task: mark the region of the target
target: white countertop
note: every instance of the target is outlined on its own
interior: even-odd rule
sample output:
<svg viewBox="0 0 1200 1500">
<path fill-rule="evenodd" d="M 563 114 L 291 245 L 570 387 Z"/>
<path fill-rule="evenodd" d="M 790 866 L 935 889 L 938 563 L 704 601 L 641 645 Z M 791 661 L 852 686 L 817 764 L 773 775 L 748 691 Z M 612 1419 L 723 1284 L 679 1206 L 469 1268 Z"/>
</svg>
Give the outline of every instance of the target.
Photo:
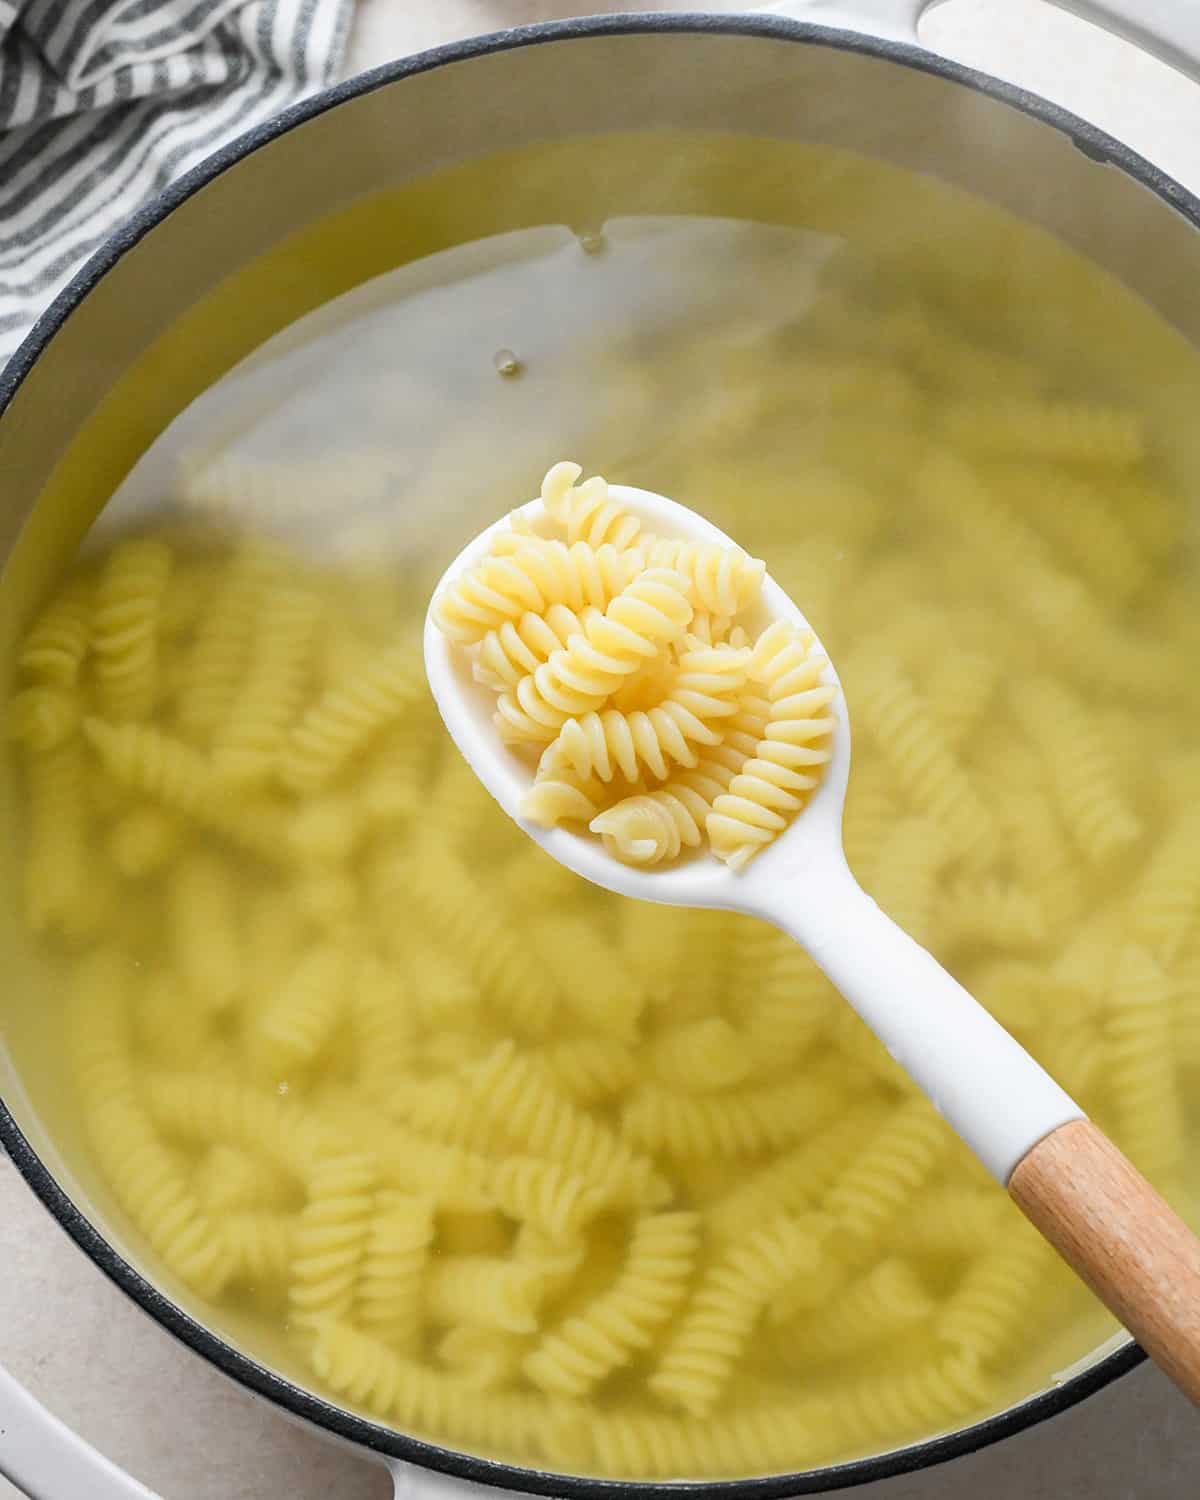
<svg viewBox="0 0 1200 1500">
<path fill-rule="evenodd" d="M 0 1155 L 0 1360 L 56 1413 L 169 1500 L 387 1500 L 392 1486 L 382 1470 L 303 1431 L 226 1381 L 139 1312 L 75 1249 Z M 1188 1500 L 1200 1490 L 1200 1417 L 1145 1366 L 1074 1410 L 1017 1438 L 942 1468 L 853 1492 L 865 1500 Z M 960 0 L 929 17 L 924 34 L 929 45 L 1022 83 L 1109 128 L 1190 186 L 1200 191 L 1200 90 L 1170 71 L 1033 0 Z M 351 40 L 346 75 L 396 56 L 480 32 L 558 17 L 630 9 L 606 0 L 363 0 Z M 637 9 L 702 10 L 702 0 L 635 5 Z M 750 10 L 747 0 L 730 0 L 727 9 Z M 0 1500 L 17 1494 L 0 1478 Z"/>
</svg>

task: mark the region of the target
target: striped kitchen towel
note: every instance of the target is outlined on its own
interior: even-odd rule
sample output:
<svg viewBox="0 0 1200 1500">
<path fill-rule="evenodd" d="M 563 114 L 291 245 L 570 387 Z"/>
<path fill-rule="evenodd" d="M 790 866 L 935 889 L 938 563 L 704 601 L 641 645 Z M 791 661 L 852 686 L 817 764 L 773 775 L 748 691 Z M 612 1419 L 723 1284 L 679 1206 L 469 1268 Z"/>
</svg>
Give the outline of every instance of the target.
<svg viewBox="0 0 1200 1500">
<path fill-rule="evenodd" d="M 223 143 L 332 81 L 340 63 L 353 0 L 0 0 L 0 367 L 79 265 L 125 217 Z"/>
</svg>

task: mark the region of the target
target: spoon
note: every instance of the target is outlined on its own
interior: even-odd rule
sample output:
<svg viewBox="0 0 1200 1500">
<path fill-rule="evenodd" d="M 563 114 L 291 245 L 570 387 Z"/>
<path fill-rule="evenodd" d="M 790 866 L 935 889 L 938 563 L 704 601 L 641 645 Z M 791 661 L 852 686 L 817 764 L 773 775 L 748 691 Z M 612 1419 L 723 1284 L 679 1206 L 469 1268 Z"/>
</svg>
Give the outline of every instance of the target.
<svg viewBox="0 0 1200 1500">
<path fill-rule="evenodd" d="M 473 680 L 466 654 L 436 627 L 430 613 L 425 624 L 424 655 L 429 684 L 444 722 L 460 751 L 494 799 L 544 850 L 573 872 L 611 892 L 663 904 L 731 910 L 764 918 L 799 942 L 943 1116 L 1033 1223 L 1191 1400 L 1200 1405 L 1200 1240 L 1063 1090 L 997 1021 L 926 951 L 894 923 L 858 885 L 843 855 L 841 828 L 850 767 L 851 734 L 846 704 L 832 663 L 825 680 L 836 688 L 832 758 L 805 808 L 743 871 L 734 872 L 707 851 L 675 866 L 643 870 L 618 861 L 594 835 L 529 823 L 519 811 L 532 771 L 500 738 L 493 724 L 494 694 Z M 612 484 L 609 496 L 657 535 L 736 547 L 714 524 L 665 496 Z M 789 596 L 767 575 L 758 602 L 743 618 L 751 634 L 782 618 L 809 632 L 812 628 Z M 497 534 L 510 528 L 507 516 L 474 539 L 453 562 L 435 590 L 488 555 Z M 532 523 L 546 514 L 540 498 L 521 508 Z"/>
</svg>

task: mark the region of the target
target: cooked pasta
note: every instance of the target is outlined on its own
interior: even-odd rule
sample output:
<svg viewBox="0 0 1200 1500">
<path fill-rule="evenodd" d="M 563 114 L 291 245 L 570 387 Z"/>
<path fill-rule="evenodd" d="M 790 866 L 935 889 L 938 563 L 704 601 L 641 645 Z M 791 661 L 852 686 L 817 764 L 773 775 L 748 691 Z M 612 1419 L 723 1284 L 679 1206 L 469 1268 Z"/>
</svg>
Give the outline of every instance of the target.
<svg viewBox="0 0 1200 1500">
<path fill-rule="evenodd" d="M 934 1330 L 940 1343 L 983 1366 L 996 1365 L 1025 1338 L 1025 1316 L 1038 1304 L 1037 1292 L 1051 1290 L 1045 1301 L 1052 1304 L 1056 1270 L 1060 1265 L 1051 1247 L 1022 1221 L 1017 1221 L 970 1264 L 944 1305 L 938 1310 Z"/>
<path fill-rule="evenodd" d="M 11 1031 L 67 1038 L 71 1076 L 62 1080 L 95 1204 L 172 1295 L 293 1379 L 421 1438 L 518 1463 L 618 1478 L 710 1480 L 803 1469 L 920 1439 L 999 1410 L 1099 1342 L 1109 1327 L 798 947 L 750 918 L 614 901 L 572 877 L 499 813 L 447 738 L 421 676 L 420 620 L 448 552 L 490 522 L 511 474 L 470 479 L 463 429 L 448 454 L 347 457 L 256 461 L 245 469 L 213 464 L 211 520 L 107 534 L 38 606 L 14 654 L 6 743 L 21 772 L 26 926 L 48 981 Z M 687 423 L 605 457 L 713 515 L 747 550 L 717 553 L 646 532 L 607 486 L 563 465 L 547 474 L 538 523 L 519 511 L 444 610 L 484 699 L 494 694 L 546 820 L 572 819 L 634 862 L 710 856 L 710 821 L 744 798 L 729 847 L 803 803 L 830 737 L 819 654 L 799 636 L 763 633 L 759 555 L 806 612 L 841 670 L 855 736 L 844 846 L 869 893 L 919 935 L 1186 1210 L 1200 1052 L 1200 899 L 1195 850 L 1200 783 L 1189 509 L 1158 426 L 1131 399 L 1059 373 L 1044 352 L 981 335 L 974 306 L 940 286 L 927 301 L 820 288 L 783 334 L 751 326 L 728 338 L 663 329 L 654 342 Z M 443 505 L 446 535 L 426 546 L 420 505 Z M 343 521 L 369 500 L 375 531 Z M 398 420 L 395 388 L 369 395 Z"/>
<path fill-rule="evenodd" d="M 291 1195 L 291 1185 L 286 1175 L 255 1153 L 218 1142 L 210 1148 L 199 1161 L 193 1174 L 193 1185 L 199 1197 L 211 1211 L 234 1210 L 279 1209 Z"/>
<path fill-rule="evenodd" d="M 683 1302 L 694 1265 L 699 1238 L 699 1218 L 694 1213 L 680 1212 L 644 1216 L 635 1221 L 624 1266 L 612 1286 L 577 1314 L 550 1331 L 523 1363 L 523 1370 L 536 1385 L 550 1393 L 581 1397 L 641 1349 L 647 1348 Z"/>
<path fill-rule="evenodd" d="M 168 912 L 176 974 L 203 1009 L 223 1010 L 234 1001 L 244 981 L 245 965 L 234 895 L 220 860 L 197 851 L 181 859 L 172 872 L 167 894 Z"/>
<path fill-rule="evenodd" d="M 92 641 L 92 589 L 88 578 L 77 578 L 62 589 L 28 630 L 19 652 L 18 664 L 23 671 L 38 682 L 72 690 L 76 685 Z"/>
<path fill-rule="evenodd" d="M 163 542 L 150 539 L 136 539 L 119 544 L 108 557 L 98 581 L 92 620 L 91 645 L 94 652 L 97 693 L 102 714 L 114 721 L 141 720 L 149 716 L 155 704 L 159 617 L 172 563 L 172 552 Z"/>
<path fill-rule="evenodd" d="M 297 791 L 312 791 L 324 785 L 376 735 L 407 713 L 425 690 L 419 663 L 419 653 L 413 641 L 405 639 L 368 659 L 359 670 L 320 697 L 297 723 L 283 752 L 282 775 L 287 784 Z"/>
<path fill-rule="evenodd" d="M 718 647 L 681 652 L 676 664 L 674 680 L 661 703 L 647 711 L 622 712 L 612 709 L 568 720 L 539 761 L 538 779 L 567 767 L 579 778 L 594 776 L 609 783 L 618 770 L 629 783 L 637 780 L 643 766 L 662 781 L 668 777 L 672 764 L 693 768 L 699 759 L 693 745 L 718 745 L 722 740 L 721 721 L 734 715 L 749 653 Z"/>
<path fill-rule="evenodd" d="M 296 1225 L 292 1215 L 252 1210 L 242 1210 L 221 1215 L 219 1235 L 232 1262 L 231 1283 L 252 1289 L 263 1300 L 284 1299 L 295 1254 Z"/>
<path fill-rule="evenodd" d="M 650 1390 L 665 1403 L 695 1416 L 705 1416 L 716 1404 L 766 1305 L 792 1278 L 816 1267 L 817 1249 L 812 1235 L 799 1220 L 784 1215 L 746 1235 L 743 1241 L 727 1251 L 702 1278 L 696 1292 L 671 1335 L 656 1370 L 649 1380 Z"/>
<path fill-rule="evenodd" d="M 374 1222 L 374 1192 L 378 1171 L 372 1157 L 364 1152 L 326 1157 L 314 1166 L 309 1176 L 306 1201 L 297 1218 L 288 1295 L 291 1327 L 298 1333 L 312 1334 L 326 1317 L 348 1317 L 352 1312 L 361 1277 L 362 1266 Z"/>
<path fill-rule="evenodd" d="M 75 737 L 48 751 L 31 753 L 25 762 L 28 814 L 28 850 L 25 871 L 25 909 L 30 928 L 37 933 L 59 933 L 68 938 L 95 935 L 102 913 L 98 888 L 89 880 L 88 835 L 85 780 L 86 766 L 80 741 Z"/>
<path fill-rule="evenodd" d="M 928 1178 L 949 1145 L 949 1136 L 942 1123 L 924 1098 L 917 1097 L 901 1102 L 826 1193 L 821 1205 L 856 1248 L 876 1243 L 890 1222 Z"/>
<path fill-rule="evenodd" d="M 1043 754 L 1062 806 L 1068 828 L 1086 857 L 1099 864 L 1129 849 L 1141 836 L 1140 820 L 1120 790 L 1120 780 L 1110 746 L 1072 694 L 1051 680 L 1025 680 L 1013 695 L 1012 707 L 1031 740 Z"/>
<path fill-rule="evenodd" d="M 582 635 L 575 637 L 529 677 L 522 678 L 513 692 L 500 695 L 496 716 L 497 728 L 504 737 L 518 741 L 548 742 L 553 740 L 567 720 L 600 709 L 615 690 L 648 659 L 681 637 L 695 610 L 688 600 L 689 584 L 683 575 L 669 569 L 647 569 L 637 574 L 600 614 L 588 620 Z"/>
<path fill-rule="evenodd" d="M 356 981 L 349 953 L 334 943 L 319 944 L 301 954 L 284 977 L 276 993 L 269 997 L 256 1023 L 252 1049 L 269 1075 L 287 1079 L 293 1069 L 313 1061 L 330 1039 L 348 1004 L 351 985 Z"/>
<path fill-rule="evenodd" d="M 575 1236 L 607 1205 L 607 1194 L 602 1186 L 568 1170 L 551 1160 L 536 1156 L 509 1156 L 496 1165 L 489 1189 L 499 1208 L 515 1221 L 533 1225 L 559 1241 Z"/>
<path fill-rule="evenodd" d="M 97 717 L 84 720 L 84 735 L 96 752 L 105 771 L 120 786 L 142 794 L 199 825 L 223 836 L 231 843 L 272 862 L 283 858 L 279 825 L 270 804 L 232 801 L 218 773 L 197 750 L 153 727 L 130 724 L 117 727 Z"/>
<path fill-rule="evenodd" d="M 434 1201 L 390 1191 L 378 1192 L 362 1256 L 361 1274 L 357 1290 L 357 1320 L 363 1328 L 393 1346 L 410 1353 L 417 1347 L 423 1321 L 423 1300 L 431 1247 L 434 1240 Z"/>
<path fill-rule="evenodd" d="M 549 1458 L 556 1457 L 550 1411 L 544 1398 L 519 1393 L 487 1395 L 460 1378 L 434 1372 L 421 1362 L 393 1352 L 387 1345 L 355 1329 L 351 1324 L 330 1319 L 320 1322 L 312 1354 L 313 1369 L 334 1393 L 402 1426 L 418 1429 L 461 1432 L 463 1441 L 508 1454 L 540 1454 Z"/>
<path fill-rule="evenodd" d="M 723 745 L 721 758 L 712 757 L 701 760 L 693 770 L 680 773 L 656 790 L 627 797 L 591 818 L 588 828 L 601 835 L 608 850 L 628 863 L 656 864 L 675 858 L 683 848 L 694 849 L 701 844 L 709 815 L 718 797 L 724 792 L 748 757 Z"/>
<path fill-rule="evenodd" d="M 822 680 L 824 660 L 812 650 L 812 638 L 779 620 L 760 635 L 753 652 L 753 675 L 766 691 L 769 706 L 764 734 L 725 791 L 715 798 L 705 823 L 712 851 L 735 870 L 742 868 L 757 851 L 778 836 L 817 785 L 831 754 L 827 741 L 835 726 L 827 711 L 836 691 Z"/>
<path fill-rule="evenodd" d="M 521 1334 L 535 1332 L 538 1326 L 540 1305 L 544 1291 L 543 1279 L 535 1266 L 522 1265 L 508 1258 L 479 1255 L 445 1255 L 429 1270 L 425 1296 L 425 1313 L 433 1323 L 448 1326 L 465 1324 Z"/>
<path fill-rule="evenodd" d="M 881 1261 L 857 1281 L 840 1290 L 827 1307 L 808 1313 L 796 1326 L 782 1325 L 775 1340 L 782 1358 L 794 1368 L 805 1368 L 811 1363 L 845 1358 L 929 1322 L 936 1304 L 912 1266 L 900 1258 L 890 1258 Z"/>
<path fill-rule="evenodd" d="M 627 549 L 637 541 L 641 529 L 639 519 L 619 507 L 610 497 L 606 483 L 599 475 L 579 485 L 582 470 L 579 465 L 563 461 L 552 466 L 543 479 L 540 492 L 547 516 L 566 527 L 568 542 L 584 541 L 595 548 L 608 542 L 620 550 Z"/>
<path fill-rule="evenodd" d="M 475 679 L 499 692 L 515 688 L 524 676 L 532 674 L 558 650 L 565 647 L 573 636 L 581 634 L 596 611 L 592 605 L 577 613 L 561 603 L 550 604 L 543 615 L 531 610 L 491 631 L 481 640 L 472 666 Z"/>
<path fill-rule="evenodd" d="M 751 653 L 744 628 L 733 621 L 756 601 L 766 566 L 733 547 L 645 535 L 637 518 L 612 500 L 605 480 L 596 476 L 579 485 L 580 466 L 561 462 L 543 480 L 544 523 L 562 529 L 561 540 L 532 535 L 522 511 L 491 537 L 491 554 L 450 582 L 434 601 L 430 617 L 451 639 L 466 647 L 480 641 L 473 663 L 476 679 L 500 692 L 495 721 L 500 736 L 518 747 L 543 745 L 534 784 L 522 799 L 521 814 L 538 825 L 585 822 L 616 858 L 647 866 L 669 861 L 707 841 L 715 854 L 738 869 L 783 829 L 817 785 L 831 754 L 826 743 L 834 722 L 825 712 L 836 690 L 824 681 L 826 663 L 792 627 L 779 622 L 765 631 Z M 587 559 L 589 553 L 609 568 L 583 613 L 573 558 Z M 621 798 L 608 789 L 618 774 L 635 789 Z"/>
<path fill-rule="evenodd" d="M 1081 403 L 1033 401 L 1013 397 L 1002 402 L 966 400 L 948 406 L 943 421 L 950 439 L 968 451 L 981 451 L 1016 456 L 1030 456 L 1114 468 L 1133 467 L 1144 457 L 1145 443 L 1138 415 L 1128 410 Z"/>
<path fill-rule="evenodd" d="M 221 772 L 239 785 L 269 781 L 276 768 L 288 731 L 305 694 L 310 646 L 317 626 L 319 601 L 310 589 L 285 584 L 268 594 L 259 610 L 244 677 L 218 735 L 214 761 Z"/>
<path fill-rule="evenodd" d="M 11 738 L 34 752 L 46 752 L 55 749 L 75 733 L 80 723 L 81 709 L 78 696 L 49 686 L 40 685 L 28 688 L 15 695 L 10 705 L 8 731 Z"/>
<path fill-rule="evenodd" d="M 753 1068 L 752 1052 L 746 1038 L 722 1017 L 713 1016 L 664 1032 L 653 1051 L 653 1066 L 657 1077 L 669 1087 L 686 1092 L 704 1093 L 726 1089 L 744 1081 Z"/>
</svg>

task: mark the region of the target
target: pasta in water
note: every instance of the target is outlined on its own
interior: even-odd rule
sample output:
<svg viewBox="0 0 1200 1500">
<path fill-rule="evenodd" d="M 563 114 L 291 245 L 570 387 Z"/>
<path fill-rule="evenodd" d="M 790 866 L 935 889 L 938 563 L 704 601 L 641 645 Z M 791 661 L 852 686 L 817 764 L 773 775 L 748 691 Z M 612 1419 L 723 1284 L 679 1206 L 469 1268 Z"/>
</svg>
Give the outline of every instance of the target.
<svg viewBox="0 0 1200 1500">
<path fill-rule="evenodd" d="M 750 919 L 619 902 L 566 875 L 497 810 L 448 742 L 422 677 L 419 636 L 433 559 L 358 567 L 236 529 L 245 466 L 216 463 L 185 494 L 186 520 L 119 537 L 64 577 L 18 645 L 8 730 L 25 785 L 24 913 L 32 939 L 66 978 L 72 1082 L 98 1182 L 169 1290 L 325 1395 L 420 1436 L 523 1464 L 616 1477 L 706 1479 L 797 1469 L 919 1439 L 998 1409 L 1094 1346 L 1110 1327 L 796 946 Z M 1158 640 L 1188 627 L 1184 586 L 1170 569 L 1185 505 L 1165 484 L 1138 411 L 1059 390 L 1037 363 L 975 337 L 933 303 L 855 308 L 832 288 L 785 339 L 688 335 L 661 355 L 671 384 L 707 364 L 762 396 L 762 427 L 711 428 L 703 452 L 651 477 L 729 524 L 805 608 L 839 662 L 856 734 L 845 843 L 855 873 L 1041 1058 L 1162 1189 L 1178 1198 L 1200 1043 L 1199 761 L 1180 663 Z M 788 627 L 742 632 L 763 574 L 753 557 L 650 536 L 599 481 L 558 464 L 543 487 L 552 536 L 517 525 L 436 607 L 530 769 L 530 816 L 587 824 L 622 857 L 652 863 L 707 849 L 740 865 L 794 817 L 821 773 L 831 727 L 820 658 Z M 778 417 L 769 393 L 803 429 L 804 464 L 774 473 L 750 454 Z M 269 520 L 289 513 L 284 462 L 270 469 Z M 331 476 L 328 462 L 295 481 L 301 514 Z"/>
<path fill-rule="evenodd" d="M 494 723 L 500 736 L 513 744 L 545 744 L 521 811 L 536 823 L 586 822 L 616 858 L 656 866 L 704 843 L 736 871 L 782 831 L 814 790 L 829 759 L 831 687 L 810 634 L 782 621 L 767 627 L 752 647 L 736 617 L 757 599 L 765 565 L 735 548 L 652 536 L 610 496 L 606 481 L 597 475 L 579 484 L 580 466 L 560 461 L 546 475 L 540 488 L 546 524 L 563 532 L 538 544 L 523 513 L 495 538 L 489 555 L 454 579 L 433 602 L 432 617 L 444 634 L 467 647 L 480 640 L 479 625 L 494 614 L 510 617 L 483 636 L 472 661 L 475 679 L 501 692 Z M 570 575 L 598 565 L 605 556 L 620 586 L 578 619 L 564 609 Z M 542 560 L 547 554 L 561 559 L 561 570 L 548 585 Z M 697 746 L 719 751 L 702 762 Z M 523 634 L 512 626 L 519 609 Z"/>
</svg>

